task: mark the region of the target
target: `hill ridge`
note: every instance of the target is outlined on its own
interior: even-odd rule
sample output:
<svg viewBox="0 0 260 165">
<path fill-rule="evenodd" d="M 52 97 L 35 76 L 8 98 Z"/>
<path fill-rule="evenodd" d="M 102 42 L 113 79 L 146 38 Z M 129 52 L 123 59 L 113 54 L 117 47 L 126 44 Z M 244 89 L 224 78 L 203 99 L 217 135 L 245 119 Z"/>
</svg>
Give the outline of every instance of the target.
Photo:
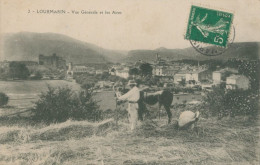
<svg viewBox="0 0 260 165">
<path fill-rule="evenodd" d="M 49 32 L 45 33 L 23 32 L 19 32 L 17 33 L 6 33 L 3 37 L 3 43 L 0 43 L 0 47 L 3 48 L 0 60 L 17 61 L 38 61 L 39 54 L 50 56 L 54 53 L 58 56 L 63 57 L 67 62 L 72 62 L 76 64 L 93 63 L 122 62 L 133 62 L 141 60 L 147 61 L 147 62 L 155 60 L 157 52 L 163 59 L 174 60 L 190 59 L 197 60 L 226 60 L 230 58 L 255 59 L 260 59 L 260 42 L 239 42 L 233 43 L 231 47 L 227 51 L 220 55 L 213 57 L 206 56 L 201 54 L 191 47 L 180 49 L 172 49 L 164 47 L 159 47 L 155 49 L 139 49 L 126 51 L 106 49 L 91 43 L 81 41 L 72 37 L 61 34 Z"/>
<path fill-rule="evenodd" d="M 123 60 L 128 62 L 132 61 L 136 61 L 140 60 L 149 61 L 155 60 L 156 56 L 157 52 L 158 53 L 160 57 L 169 59 L 174 60 L 178 60 L 187 59 L 203 61 L 212 59 L 213 60 L 227 60 L 230 58 L 237 58 L 253 60 L 260 59 L 260 42 L 236 42 L 231 45 L 223 54 L 215 56 L 207 56 L 203 55 L 198 52 L 192 47 L 190 47 L 182 49 L 169 49 L 164 47 L 151 50 L 145 50 L 140 49 L 134 50 L 129 51 L 127 57 Z"/>
<path fill-rule="evenodd" d="M 68 36 L 62 34 L 52 33 L 45 33 L 23 32 L 19 32 L 17 33 L 10 33 L 4 34 L 3 39 L 3 45 L 0 47 L 3 47 L 3 56 L 0 60 L 7 60 L 11 61 L 13 60 L 22 61 L 24 60 L 37 61 L 39 54 L 47 55 L 47 56 L 51 55 L 55 53 L 60 56 L 67 60 L 67 62 L 80 63 L 104 63 L 112 61 L 117 61 L 124 57 L 123 51 L 116 51 L 102 48 L 96 45 L 78 40 Z"/>
</svg>

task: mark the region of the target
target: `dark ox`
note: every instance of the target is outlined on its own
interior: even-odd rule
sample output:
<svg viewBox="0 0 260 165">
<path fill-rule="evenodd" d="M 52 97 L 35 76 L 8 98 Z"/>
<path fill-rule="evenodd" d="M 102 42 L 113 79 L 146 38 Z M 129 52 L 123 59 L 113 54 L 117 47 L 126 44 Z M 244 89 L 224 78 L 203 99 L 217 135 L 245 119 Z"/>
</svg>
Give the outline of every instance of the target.
<svg viewBox="0 0 260 165">
<path fill-rule="evenodd" d="M 144 104 L 145 103 L 149 105 L 156 105 L 154 104 L 158 103 L 159 112 L 159 118 L 160 116 L 160 109 L 162 105 L 163 105 L 167 113 L 168 117 L 168 124 L 171 123 L 172 114 L 170 108 L 171 105 L 173 100 L 173 94 L 169 91 L 165 90 L 161 90 L 163 91 L 160 91 L 152 93 L 142 92 L 141 90 L 140 96 L 139 113 L 139 117 L 141 121 L 144 112 L 146 108 Z"/>
<path fill-rule="evenodd" d="M 159 91 L 152 93 L 148 92 L 140 91 L 140 98 L 138 102 L 139 106 L 138 113 L 138 119 L 142 121 L 143 121 L 143 116 L 145 113 L 149 113 L 149 112 L 146 107 L 146 104 L 151 105 L 155 105 L 157 102 L 159 110 L 158 112 L 160 118 L 160 109 L 163 104 L 168 116 L 168 124 L 171 123 L 172 115 L 170 108 L 171 105 L 173 100 L 173 93 L 167 90 L 161 90 L 163 91 Z M 125 93 L 129 91 L 126 89 L 124 89 L 120 92 Z"/>
</svg>

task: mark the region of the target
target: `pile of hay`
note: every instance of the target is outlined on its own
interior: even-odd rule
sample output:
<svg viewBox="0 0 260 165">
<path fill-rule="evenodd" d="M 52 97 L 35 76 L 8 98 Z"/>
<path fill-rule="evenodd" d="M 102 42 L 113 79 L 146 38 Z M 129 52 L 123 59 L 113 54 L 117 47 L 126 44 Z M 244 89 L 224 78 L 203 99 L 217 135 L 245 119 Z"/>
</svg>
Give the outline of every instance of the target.
<svg viewBox="0 0 260 165">
<path fill-rule="evenodd" d="M 14 142 L 15 140 L 18 136 L 20 132 L 20 130 L 11 130 L 5 133 L 1 133 L 0 136 L 0 144 L 2 144 L 10 142 Z"/>
<path fill-rule="evenodd" d="M 36 132 L 31 135 L 32 140 L 41 140 L 60 141 L 67 140 L 72 138 L 79 139 L 83 137 L 92 136 L 94 133 L 94 127 L 91 125 L 72 125 L 65 127 L 61 128 L 57 128 L 49 129 L 45 131 L 40 132 Z"/>
<path fill-rule="evenodd" d="M 103 136 L 105 135 L 114 128 L 115 124 L 113 120 L 111 118 L 110 120 L 106 120 L 100 123 L 92 123 L 85 121 L 69 121 L 45 128 L 42 130 L 36 132 L 32 135 L 32 139 L 37 140 L 46 140 L 61 141 L 71 139 L 78 139 L 86 137 L 90 137 L 94 135 Z"/>
<path fill-rule="evenodd" d="M 17 142 L 21 142 L 23 143 L 29 141 L 30 137 L 29 139 L 30 130 L 29 129 L 21 128 L 23 127 L 18 127 L 14 126 L 16 127 L 1 127 L 0 136 L 0 144 L 10 143 Z"/>
<path fill-rule="evenodd" d="M 111 118 L 110 120 L 106 120 L 100 123 L 92 123 L 85 121 L 74 121 L 68 120 L 67 122 L 55 124 L 42 128 L 38 128 L 29 127 L 27 128 L 14 126 L 10 127 L 3 127 L 5 128 L 0 131 L 0 143 L 3 144 L 15 142 L 22 142 L 22 143 L 30 141 L 36 141 L 40 140 L 47 141 L 62 141 L 72 139 L 80 139 L 86 137 L 90 137 L 94 135 L 103 136 L 104 136 L 108 133 L 111 132 L 116 129 L 115 123 Z"/>
</svg>

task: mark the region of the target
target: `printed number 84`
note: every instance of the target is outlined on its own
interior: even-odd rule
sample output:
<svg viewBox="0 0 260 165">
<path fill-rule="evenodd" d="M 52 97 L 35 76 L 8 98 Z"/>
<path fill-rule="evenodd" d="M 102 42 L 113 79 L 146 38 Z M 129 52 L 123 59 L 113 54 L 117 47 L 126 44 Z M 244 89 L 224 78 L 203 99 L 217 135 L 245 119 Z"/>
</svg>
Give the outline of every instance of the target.
<svg viewBox="0 0 260 165">
<path fill-rule="evenodd" d="M 214 39 L 214 42 L 221 44 L 223 43 L 223 38 L 218 36 L 217 35 Z"/>
</svg>

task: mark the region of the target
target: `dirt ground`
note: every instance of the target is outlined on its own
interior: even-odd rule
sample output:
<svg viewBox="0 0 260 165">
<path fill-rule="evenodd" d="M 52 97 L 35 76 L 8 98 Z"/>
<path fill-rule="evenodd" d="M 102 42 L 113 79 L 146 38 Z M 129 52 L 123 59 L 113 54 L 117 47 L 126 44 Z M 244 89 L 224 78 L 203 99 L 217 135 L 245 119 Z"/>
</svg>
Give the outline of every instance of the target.
<svg viewBox="0 0 260 165">
<path fill-rule="evenodd" d="M 48 125 L 39 125 L 35 126 L 28 124 L 26 120 L 13 119 L 1 119 L 0 126 L 0 142 L 1 146 L 0 153 L 0 164 L 83 164 L 109 164 L 113 165 L 118 164 L 137 164 L 141 165 L 146 164 L 215 164 L 259 164 L 259 122 L 249 120 L 242 118 L 238 118 L 217 120 L 211 118 L 207 119 L 201 118 L 196 129 L 192 130 L 177 130 L 174 124 L 166 125 L 167 117 L 152 120 L 146 119 L 143 123 L 139 123 L 138 128 L 134 131 L 130 133 L 127 122 L 121 120 L 117 125 L 112 118 L 99 123 L 90 123 L 86 121 L 68 121 L 64 123 Z"/>
</svg>

